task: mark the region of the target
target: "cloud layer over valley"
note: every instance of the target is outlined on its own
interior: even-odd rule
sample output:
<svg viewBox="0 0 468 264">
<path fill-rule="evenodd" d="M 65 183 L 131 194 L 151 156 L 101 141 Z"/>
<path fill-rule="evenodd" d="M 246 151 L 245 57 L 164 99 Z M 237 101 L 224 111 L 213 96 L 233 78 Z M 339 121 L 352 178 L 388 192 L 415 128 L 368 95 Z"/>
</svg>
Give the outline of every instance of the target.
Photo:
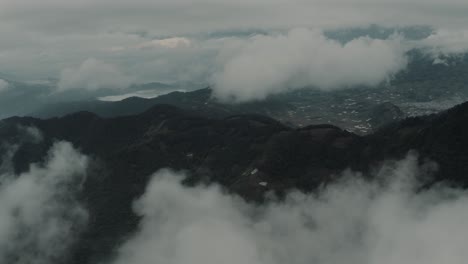
<svg viewBox="0 0 468 264">
<path fill-rule="evenodd" d="M 412 48 L 423 48 L 439 62 L 445 62 L 441 55 L 467 52 L 468 48 L 466 33 L 468 2 L 459 0 L 440 1 L 430 0 L 395 1 L 391 0 L 365 1 L 361 0 L 311 1 L 260 0 L 246 1 L 180 0 L 134 1 L 124 0 L 70 1 L 46 0 L 37 3 L 25 0 L 0 0 L 0 33 L 3 37 L 0 46 L 0 76 L 8 85 L 0 81 L 0 91 L 4 97 L 2 116 L 29 114 L 46 102 L 70 102 L 126 94 L 137 94 L 141 92 L 135 85 L 155 82 L 173 85 L 174 90 L 193 90 L 211 86 L 215 91 L 215 96 L 222 101 L 237 102 L 260 100 L 270 95 L 307 86 L 330 90 L 362 85 L 375 86 L 406 67 L 407 60 L 404 53 Z M 360 35 L 346 35 L 346 42 L 332 37 L 329 32 L 336 30 L 350 33 L 357 28 L 363 29 Z M 416 39 L 398 34 L 399 29 L 419 25 L 409 30 L 420 37 Z M 381 39 L 375 36 L 393 30 L 397 33 Z M 45 85 L 23 88 L 24 82 Z M 27 106 L 15 109 L 16 105 L 22 105 L 26 100 Z M 428 37 L 428 28 L 435 32 Z M 24 100 L 25 94 L 34 99 Z"/>
<path fill-rule="evenodd" d="M 406 67 L 408 59 L 405 53 L 412 49 L 421 49 L 438 61 L 444 61 L 445 56 L 458 56 L 468 51 L 468 40 L 465 30 L 446 30 L 440 29 L 416 39 L 401 33 L 398 28 L 364 27 L 359 35 L 352 33 L 354 29 L 341 29 L 336 32 L 345 32 L 345 42 L 332 31 L 313 27 L 296 27 L 286 30 L 266 29 L 262 31 L 258 30 L 205 32 L 174 36 L 160 36 L 148 34 L 121 32 L 92 33 L 70 35 L 64 34 L 44 38 L 36 45 L 22 38 L 17 41 L 25 41 L 24 45 L 16 46 L 0 45 L 0 79 L 0 89 L 6 100 L 3 105 L 13 104 L 10 108 L 21 104 L 25 93 L 31 99 L 27 105 L 12 114 L 28 114 L 42 102 L 73 101 L 141 92 L 134 85 L 152 82 L 159 82 L 172 85 L 175 90 L 193 90 L 211 86 L 217 99 L 230 102 L 242 102 L 263 99 L 269 95 L 305 87 L 312 87 L 328 91 L 358 86 L 375 86 L 386 81 Z M 372 35 L 372 31 L 386 31 L 385 36 Z M 9 109 L 5 109 L 4 114 L 11 115 Z"/>
</svg>

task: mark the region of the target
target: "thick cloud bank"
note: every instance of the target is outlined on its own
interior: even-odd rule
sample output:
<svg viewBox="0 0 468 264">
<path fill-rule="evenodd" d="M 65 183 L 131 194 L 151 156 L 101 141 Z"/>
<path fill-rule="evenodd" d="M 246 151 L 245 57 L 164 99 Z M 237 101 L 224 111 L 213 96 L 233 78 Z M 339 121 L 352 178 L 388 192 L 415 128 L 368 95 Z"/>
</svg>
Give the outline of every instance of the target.
<svg viewBox="0 0 468 264">
<path fill-rule="evenodd" d="M 267 36 L 258 35 L 244 41 L 240 41 L 227 46 L 220 54 L 219 59 L 221 71 L 216 74 L 213 79 L 215 96 L 223 100 L 231 100 L 239 102 L 264 99 L 268 95 L 309 86 L 313 86 L 321 89 L 328 90 L 350 87 L 358 85 L 374 86 L 385 80 L 404 68 L 407 63 L 404 49 L 400 46 L 400 41 L 397 37 L 386 40 L 371 39 L 366 37 L 359 38 L 343 44 L 325 37 L 322 32 L 305 29 L 295 29 L 284 35 Z"/>
<path fill-rule="evenodd" d="M 77 232 L 83 228 L 87 220 L 87 211 L 76 201 L 76 195 L 84 178 L 88 162 L 87 158 L 75 150 L 69 143 L 59 142 L 52 147 L 44 164 L 32 164 L 28 171 L 17 175 L 11 172 L 9 158 L 14 152 L 15 148 L 11 148 L 3 159 L 2 170 L 0 178 L 0 263 L 31 264 L 44 264 L 61 263 L 67 252 Z"/>
<path fill-rule="evenodd" d="M 80 89 L 84 89 L 92 91 L 102 89 L 121 89 L 126 88 L 133 82 L 133 78 L 127 76 L 123 73 L 115 66 L 92 58 L 85 60 L 78 68 L 66 68 L 61 73 L 58 85 L 59 90 Z"/>
<path fill-rule="evenodd" d="M 324 188 L 318 194 L 308 195 L 296 192 L 291 193 L 283 203 L 273 201 L 261 206 L 249 205 L 237 197 L 227 194 L 215 185 L 190 188 L 181 186 L 182 174 L 166 170 L 156 173 L 146 192 L 135 204 L 135 212 L 143 217 L 139 231 L 122 246 L 115 264 L 150 264 L 154 263 L 177 264 L 282 264 L 286 263 L 297 264 L 313 263 L 322 264 L 348 263 L 353 264 L 399 264 L 403 263 L 420 264 L 463 264 L 468 258 L 466 247 L 468 240 L 468 192 L 441 187 L 421 192 L 414 191 L 419 187 L 415 179 L 423 178 L 433 167 L 429 166 L 418 167 L 415 156 L 410 156 L 403 161 L 387 163 L 376 175 L 377 181 L 371 182 L 361 180 L 355 173 L 345 173 L 343 181 Z"/>
</svg>

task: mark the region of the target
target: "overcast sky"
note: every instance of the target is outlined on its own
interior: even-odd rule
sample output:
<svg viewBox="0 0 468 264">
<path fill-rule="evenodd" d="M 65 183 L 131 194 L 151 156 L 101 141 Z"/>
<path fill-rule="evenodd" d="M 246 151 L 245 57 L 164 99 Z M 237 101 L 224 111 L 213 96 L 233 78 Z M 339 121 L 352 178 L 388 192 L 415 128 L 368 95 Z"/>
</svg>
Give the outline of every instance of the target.
<svg viewBox="0 0 468 264">
<path fill-rule="evenodd" d="M 267 55 L 287 49 L 299 48 L 309 54 L 308 59 L 314 58 L 306 44 L 311 44 L 312 53 L 334 45 L 348 59 L 331 61 L 341 70 L 347 67 L 351 58 L 370 52 L 376 52 L 376 45 L 384 49 L 383 55 L 375 60 L 380 70 L 370 79 L 366 76 L 345 72 L 343 76 L 350 76 L 352 84 L 372 84 L 384 77 L 406 66 L 398 47 L 389 48 L 387 43 L 356 42 L 356 48 L 338 47 L 336 43 L 328 43 L 319 32 L 331 28 L 343 28 L 376 24 L 387 26 L 428 25 L 444 32 L 444 37 L 434 37 L 424 43 L 436 46 L 451 39 L 449 44 L 463 51 L 467 48 L 468 0 L 340 0 L 248 0 L 88 0 L 73 1 L 69 0 L 0 0 L 0 73 L 23 80 L 36 80 L 51 77 L 59 80 L 59 91 L 78 89 L 93 91 L 103 88 L 119 89 L 130 84 L 150 81 L 212 84 L 220 87 L 220 97 L 232 97 L 241 101 L 252 96 L 230 94 L 233 86 L 247 84 L 246 88 L 257 84 L 246 79 L 238 83 L 229 82 L 233 75 L 229 69 L 243 66 L 237 59 L 246 55 L 245 51 L 260 43 L 255 33 L 259 32 L 276 35 L 269 39 L 260 40 L 269 49 Z M 275 85 L 289 85 L 289 79 L 295 76 L 297 70 L 311 72 L 301 77 L 297 85 L 325 83 L 325 88 L 344 83 L 348 80 L 323 80 L 316 83 L 306 81 L 325 69 L 316 72 L 306 62 L 293 60 L 289 61 L 292 66 L 280 80 L 268 80 L 260 84 L 260 89 L 277 92 L 278 88 L 272 87 L 269 82 L 278 81 Z M 311 30 L 312 35 L 297 38 L 290 33 L 299 30 Z M 231 57 L 224 56 L 227 50 L 231 51 L 234 44 L 238 47 Z M 260 100 L 266 93 L 261 91 L 254 93 L 253 97 Z M 282 34 L 286 40 L 277 42 L 277 34 Z M 2 91 L 8 84 L 1 82 Z M 271 73 L 281 69 L 273 68 Z M 357 50 L 356 54 L 347 55 Z"/>
</svg>

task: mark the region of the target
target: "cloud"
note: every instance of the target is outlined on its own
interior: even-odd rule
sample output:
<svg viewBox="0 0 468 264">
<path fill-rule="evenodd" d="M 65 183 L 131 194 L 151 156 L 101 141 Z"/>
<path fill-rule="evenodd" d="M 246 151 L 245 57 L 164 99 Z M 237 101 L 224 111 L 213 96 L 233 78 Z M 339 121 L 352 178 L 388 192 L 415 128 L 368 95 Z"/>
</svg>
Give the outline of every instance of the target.
<svg viewBox="0 0 468 264">
<path fill-rule="evenodd" d="M 424 178 L 433 168 L 432 163 L 418 166 L 417 157 L 410 155 L 406 159 L 396 162 L 389 162 L 376 172 L 374 181 L 364 181 L 359 173 L 345 172 L 341 181 L 325 187 L 317 193 L 309 195 L 297 192 L 290 193 L 284 201 L 271 201 L 263 205 L 249 204 L 236 196 L 228 194 L 216 185 L 189 187 L 182 186 L 183 174 L 167 170 L 156 173 L 147 188 L 146 192 L 134 205 L 135 212 L 142 217 L 140 228 L 120 249 L 114 264 L 130 263 L 135 264 L 163 263 L 170 264 L 213 264 L 217 263 L 274 264 L 290 263 L 295 264 L 309 263 L 326 264 L 346 263 L 355 264 L 391 264 L 410 263 L 414 264 L 465 263 L 468 255 L 464 247 L 468 241 L 468 192 L 438 186 L 420 192 L 418 179 Z"/>
<path fill-rule="evenodd" d="M 17 133 L 22 140 L 22 141 L 37 144 L 43 141 L 44 135 L 43 137 L 42 131 L 37 128 L 38 127 L 30 126 L 23 126 L 19 125 L 17 128 Z"/>
<path fill-rule="evenodd" d="M 147 49 L 164 47 L 165 48 L 170 48 L 175 49 L 173 48 L 189 47 L 191 43 L 189 39 L 181 37 L 172 37 L 174 38 L 159 39 L 148 41 L 137 45 L 136 48 L 141 49 Z"/>
<path fill-rule="evenodd" d="M 146 0 L 98 0 L 94 1 L 48 0 L 33 3 L 26 0 L 0 0 L 0 33 L 3 37 L 0 46 L 0 72 L 19 76 L 18 80 L 58 79 L 63 69 L 79 69 L 77 65 L 90 58 L 110 64 L 139 82 L 196 82 L 196 89 L 206 85 L 215 66 L 213 57 L 219 47 L 212 46 L 220 36 L 232 37 L 241 32 L 281 32 L 298 27 L 319 28 L 325 30 L 358 26 L 366 26 L 373 23 L 386 26 L 429 25 L 454 31 L 465 30 L 468 23 L 468 2 L 461 0 L 438 1 L 434 0 L 411 0 L 405 1 L 383 0 L 368 1 L 364 0 L 309 0 L 253 0 L 249 1 L 211 0 L 160 0 L 156 1 Z M 107 95 L 101 90 L 100 95 L 84 89 L 91 97 Z"/>
<path fill-rule="evenodd" d="M 401 25 L 431 25 L 437 28 L 458 29 L 466 29 L 468 4 L 465 0 L 438 1 L 434 0 L 410 0 L 406 1 L 384 0 L 335 0 L 331 1 L 319 0 L 250 0 L 235 1 L 227 0 L 178 0 L 174 1 L 164 0 L 153 1 L 149 0 L 132 1 L 128 0 L 101 0 L 93 1 L 51 0 L 36 2 L 24 0 L 0 0 L 0 33 L 3 37 L 0 46 L 0 71 L 15 73 L 29 77 L 57 77 L 57 70 L 90 57 L 103 59 L 101 46 L 116 47 L 131 45 L 136 45 L 156 39 L 167 39 L 214 32 L 256 29 L 267 31 L 300 27 L 314 27 L 324 29 L 368 25 L 372 23 L 390 26 Z"/>
<path fill-rule="evenodd" d="M 60 79 L 58 85 L 59 90 L 62 91 L 73 89 L 84 89 L 92 91 L 103 89 L 121 89 L 126 88 L 131 85 L 134 80 L 132 77 L 127 76 L 114 65 L 103 62 L 93 58 L 85 60 L 78 68 L 67 68 L 63 70 L 60 75 Z"/>
<path fill-rule="evenodd" d="M 67 256 L 68 250 L 72 244 L 78 232 L 84 228 L 88 217 L 87 212 L 81 204 L 76 200 L 76 196 L 85 177 L 88 159 L 73 148 L 71 144 L 64 142 L 57 142 L 51 148 L 44 164 L 32 164 L 28 171 L 17 175 L 10 171 L 2 171 L 0 178 L 0 262 L 24 264 L 30 263 L 43 264 L 61 263 Z"/>
<path fill-rule="evenodd" d="M 146 50 L 159 49 L 163 48 L 166 49 L 170 49 L 187 48 L 191 46 L 191 40 L 187 38 L 183 37 L 173 37 L 169 38 L 159 39 L 154 39 L 148 40 L 144 39 L 143 42 L 135 44 L 132 46 L 111 46 L 106 50 L 113 52 L 123 52 L 134 49 L 141 50 Z"/>
<path fill-rule="evenodd" d="M 9 89 L 9 83 L 6 81 L 2 79 L 0 79 L 0 93 Z"/>
<path fill-rule="evenodd" d="M 260 35 L 227 46 L 220 54 L 220 72 L 216 73 L 213 78 L 215 96 L 223 100 L 233 100 L 239 102 L 263 99 L 269 95 L 295 89 L 311 86 L 326 90 L 330 90 L 351 87 L 359 85 L 374 86 L 387 79 L 399 71 L 405 68 L 407 61 L 405 55 L 405 49 L 400 45 L 400 41 L 397 37 L 386 40 L 371 39 L 366 37 L 362 37 L 343 44 L 325 37 L 322 32 L 305 29 L 294 29 L 283 35 L 266 36 Z"/>
<path fill-rule="evenodd" d="M 453 55 L 462 54 L 468 52 L 468 30 L 459 30 L 455 31 L 449 30 L 438 30 L 433 34 L 428 37 L 417 43 L 417 47 L 427 49 L 435 55 Z"/>
</svg>

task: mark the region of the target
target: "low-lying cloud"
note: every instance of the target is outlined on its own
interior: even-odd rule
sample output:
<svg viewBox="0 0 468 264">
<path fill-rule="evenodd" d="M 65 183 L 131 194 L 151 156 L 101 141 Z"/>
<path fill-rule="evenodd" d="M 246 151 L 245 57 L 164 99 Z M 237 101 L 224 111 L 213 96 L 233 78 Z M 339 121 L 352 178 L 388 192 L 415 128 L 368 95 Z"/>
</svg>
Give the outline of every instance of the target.
<svg viewBox="0 0 468 264">
<path fill-rule="evenodd" d="M 16 174 L 8 168 L 11 163 L 8 158 L 13 154 L 15 148 L 11 146 L 11 151 L 7 151 L 3 160 L 0 183 L 0 263 L 35 264 L 43 264 L 62 263 L 67 256 L 68 251 L 78 232 L 84 228 L 88 217 L 87 212 L 83 206 L 77 201 L 76 196 L 85 178 L 88 162 L 88 158 L 75 150 L 71 144 L 64 142 L 57 142 L 51 148 L 44 164 L 32 164 L 27 172 Z"/>
<path fill-rule="evenodd" d="M 124 73 L 116 66 L 93 58 L 89 58 L 82 63 L 78 68 L 67 68 L 63 70 L 60 75 L 60 79 L 58 85 L 58 89 L 62 91 L 74 89 L 83 89 L 91 91 L 95 91 L 101 89 L 123 89 L 129 87 L 134 81 L 132 77 L 128 76 Z"/>
<path fill-rule="evenodd" d="M 463 54 L 468 52 L 468 31 L 466 30 L 450 31 L 452 30 L 438 30 L 433 34 L 417 43 L 417 47 L 427 50 L 435 56 L 455 56 Z"/>
<path fill-rule="evenodd" d="M 263 205 L 251 205 L 234 195 L 227 194 L 217 185 L 190 187 L 182 186 L 183 174 L 167 170 L 156 173 L 147 188 L 146 192 L 134 205 L 135 212 L 143 218 L 140 228 L 120 249 L 115 264 L 147 264 L 154 263 L 177 264 L 268 264 L 303 264 L 307 263 L 328 264 L 344 263 L 357 264 L 399 264 L 403 263 L 420 264 L 465 264 L 468 254 L 465 248 L 468 241 L 468 192 L 439 186 L 428 190 L 417 191 L 420 186 L 417 179 L 424 178 L 434 166 L 425 165 L 420 167 L 415 156 L 410 155 L 405 160 L 388 163 L 376 173 L 374 182 L 363 180 L 358 173 L 345 172 L 342 180 L 310 195 L 297 192 L 290 193 L 284 201 L 271 201 Z"/>
<path fill-rule="evenodd" d="M 213 87 L 215 96 L 221 100 L 240 102 L 264 99 L 269 95 L 306 87 L 314 87 L 325 90 L 331 90 L 351 87 L 359 85 L 374 86 L 386 80 L 396 73 L 405 68 L 407 63 L 405 51 L 398 36 L 385 40 L 373 39 L 362 37 L 343 44 L 328 38 L 320 31 L 305 29 L 294 29 L 283 35 L 258 35 L 243 41 L 238 41 L 226 46 L 219 54 L 220 71 L 213 76 Z"/>
<path fill-rule="evenodd" d="M 0 79 L 0 93 L 7 90 L 9 87 L 9 83 L 6 81 L 2 79 Z"/>
</svg>

